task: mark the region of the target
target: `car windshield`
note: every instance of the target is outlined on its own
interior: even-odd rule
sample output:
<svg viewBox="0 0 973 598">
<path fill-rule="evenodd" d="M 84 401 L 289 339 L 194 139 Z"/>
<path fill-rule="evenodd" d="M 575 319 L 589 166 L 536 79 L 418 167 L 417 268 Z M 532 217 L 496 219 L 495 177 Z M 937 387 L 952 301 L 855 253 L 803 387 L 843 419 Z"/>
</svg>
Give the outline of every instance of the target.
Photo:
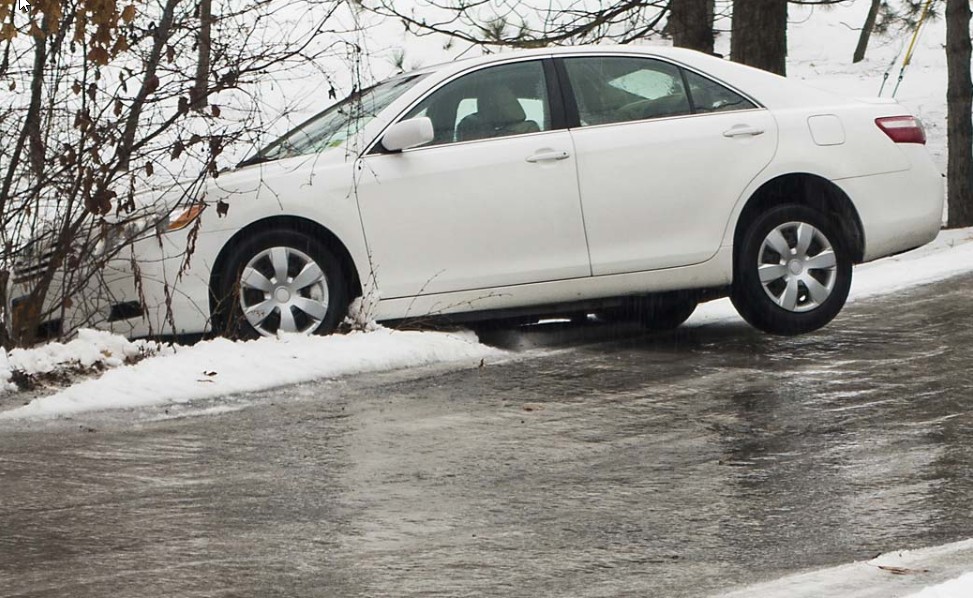
<svg viewBox="0 0 973 598">
<path fill-rule="evenodd" d="M 397 77 L 378 84 L 359 93 L 355 93 L 300 125 L 251 157 L 243 161 L 241 165 L 277 160 L 290 157 L 317 153 L 340 146 L 349 138 L 361 131 L 367 124 L 394 101 L 426 76 L 426 74 Z"/>
</svg>

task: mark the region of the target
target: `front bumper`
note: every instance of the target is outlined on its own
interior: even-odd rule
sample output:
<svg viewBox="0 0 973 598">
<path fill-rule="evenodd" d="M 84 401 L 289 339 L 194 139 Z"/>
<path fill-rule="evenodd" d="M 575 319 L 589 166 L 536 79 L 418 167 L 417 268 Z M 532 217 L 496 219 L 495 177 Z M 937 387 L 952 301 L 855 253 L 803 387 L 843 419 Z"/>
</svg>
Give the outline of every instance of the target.
<svg viewBox="0 0 973 598">
<path fill-rule="evenodd" d="M 206 333 L 210 329 L 209 274 L 212 264 L 194 252 L 187 261 L 186 251 L 189 244 L 189 231 L 185 230 L 156 237 L 152 236 L 137 241 L 114 257 L 81 288 L 67 297 L 64 289 L 70 273 L 59 270 L 56 274 L 41 310 L 45 315 L 38 333 L 39 339 L 69 335 L 79 328 L 91 328 L 113 332 L 132 338 Z M 20 307 L 32 289 L 32 281 L 19 281 L 16 275 L 9 294 L 11 298 L 7 313 L 11 314 L 11 326 L 17 328 Z"/>
</svg>

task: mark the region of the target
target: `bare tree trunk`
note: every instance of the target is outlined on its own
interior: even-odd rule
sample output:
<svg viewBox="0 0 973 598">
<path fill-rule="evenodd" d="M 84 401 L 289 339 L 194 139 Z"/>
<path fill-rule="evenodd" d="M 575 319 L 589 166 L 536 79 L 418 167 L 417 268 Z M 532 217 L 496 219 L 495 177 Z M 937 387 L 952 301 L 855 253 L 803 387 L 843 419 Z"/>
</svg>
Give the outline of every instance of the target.
<svg viewBox="0 0 973 598">
<path fill-rule="evenodd" d="M 882 0 L 872 0 L 870 8 L 864 25 L 860 35 L 858 44 L 854 53 L 853 62 L 858 63 L 864 59 L 869 41 L 875 25 Z"/>
<path fill-rule="evenodd" d="M 212 0 L 200 0 L 199 9 L 200 28 L 198 36 L 198 58 L 194 85 L 191 95 L 191 106 L 196 109 L 205 108 L 210 67 L 211 48 Z"/>
<path fill-rule="evenodd" d="M 733 61 L 748 65 L 781 75 L 786 75 L 787 35 L 787 0 L 734 0 L 733 7 L 731 49 L 731 57 Z"/>
<path fill-rule="evenodd" d="M 159 85 L 159 78 L 156 72 L 166 45 L 170 37 L 170 32 L 174 18 L 175 9 L 180 0 L 166 0 L 161 18 L 153 34 L 153 44 L 145 66 L 142 83 L 137 94 L 132 103 L 132 108 L 127 117 L 116 151 L 118 170 L 128 170 L 129 162 L 135 142 L 135 138 L 141 115 L 142 107 L 148 97 Z"/>
<path fill-rule="evenodd" d="M 0 212 L 4 212 L 25 144 L 28 146 L 28 159 L 33 173 L 39 180 L 43 172 L 44 149 L 41 140 L 41 105 L 42 101 L 44 65 L 47 58 L 46 49 L 47 37 L 39 37 L 34 39 L 35 46 L 30 88 L 31 94 L 27 112 L 23 122 L 23 126 L 15 143 L 3 182 L 0 186 Z"/>
<path fill-rule="evenodd" d="M 947 99 L 948 111 L 947 125 L 948 139 L 948 227 L 953 228 L 973 226 L 973 82 L 971 78 L 971 58 L 973 54 L 970 33 L 971 10 L 969 0 L 946 0 L 948 83 Z"/>
<path fill-rule="evenodd" d="M 44 147 L 42 139 L 41 124 L 41 113 L 40 104 L 42 96 L 42 87 L 44 83 L 44 66 L 47 59 L 47 36 L 35 39 L 34 63 L 31 84 L 31 102 L 28 110 L 31 117 L 25 123 L 28 139 L 28 156 L 32 172 L 37 179 L 42 178 L 45 162 Z"/>
<path fill-rule="evenodd" d="M 711 54 L 714 52 L 714 33 L 713 29 L 714 13 L 714 0 L 671 0 L 669 22 L 669 28 L 675 46 L 687 48 Z"/>
</svg>

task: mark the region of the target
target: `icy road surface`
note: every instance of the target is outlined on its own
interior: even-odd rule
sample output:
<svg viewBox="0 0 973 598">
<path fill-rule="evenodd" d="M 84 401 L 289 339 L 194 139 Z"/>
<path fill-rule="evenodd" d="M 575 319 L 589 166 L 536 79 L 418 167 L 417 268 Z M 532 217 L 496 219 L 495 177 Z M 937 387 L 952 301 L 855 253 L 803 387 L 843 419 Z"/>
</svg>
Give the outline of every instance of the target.
<svg viewBox="0 0 973 598">
<path fill-rule="evenodd" d="M 735 321 L 718 321 L 662 336 L 617 336 L 593 323 L 582 329 L 549 328 L 493 339 L 510 345 L 553 344 L 564 350 L 464 371 L 419 370 L 365 376 L 153 411 L 91 413 L 72 420 L 2 422 L 0 426 L 0 596 L 181 596 L 339 597 L 350 596 L 707 596 L 740 589 L 740 595 L 793 596 L 793 579 L 827 583 L 825 594 L 810 587 L 807 596 L 842 596 L 842 572 L 867 570 L 871 576 L 854 597 L 903 597 L 973 570 L 973 551 L 887 560 L 908 574 L 876 569 L 882 560 L 797 579 L 795 574 L 869 559 L 894 550 L 942 545 L 973 537 L 973 277 L 967 276 L 852 304 L 828 329 L 810 336 L 787 340 L 762 335 Z"/>
</svg>

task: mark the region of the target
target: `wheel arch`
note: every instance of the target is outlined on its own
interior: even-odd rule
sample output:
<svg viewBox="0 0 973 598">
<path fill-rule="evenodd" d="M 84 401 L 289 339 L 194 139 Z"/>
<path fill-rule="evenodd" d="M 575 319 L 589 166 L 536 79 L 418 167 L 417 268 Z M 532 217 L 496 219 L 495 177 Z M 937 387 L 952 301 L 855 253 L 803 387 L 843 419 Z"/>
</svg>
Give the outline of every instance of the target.
<svg viewBox="0 0 973 598">
<path fill-rule="evenodd" d="M 765 182 L 749 196 L 736 221 L 733 237 L 734 253 L 734 263 L 747 227 L 757 216 L 772 207 L 787 203 L 807 206 L 820 212 L 834 222 L 851 248 L 854 262 L 859 264 L 864 260 L 865 248 L 865 238 L 864 229 L 858 212 L 850 198 L 838 185 L 824 177 L 808 173 L 790 173 L 777 176 Z"/>
<path fill-rule="evenodd" d="M 224 244 L 215 261 L 209 277 L 209 294 L 210 308 L 214 318 L 218 317 L 219 311 L 218 299 L 214 291 L 222 278 L 235 250 L 255 235 L 269 231 L 279 230 L 296 231 L 311 235 L 320 240 L 332 251 L 346 273 L 349 300 L 362 295 L 362 287 L 359 274 L 351 254 L 343 242 L 328 228 L 310 219 L 298 216 L 271 216 L 251 223 L 238 231 Z"/>
</svg>

